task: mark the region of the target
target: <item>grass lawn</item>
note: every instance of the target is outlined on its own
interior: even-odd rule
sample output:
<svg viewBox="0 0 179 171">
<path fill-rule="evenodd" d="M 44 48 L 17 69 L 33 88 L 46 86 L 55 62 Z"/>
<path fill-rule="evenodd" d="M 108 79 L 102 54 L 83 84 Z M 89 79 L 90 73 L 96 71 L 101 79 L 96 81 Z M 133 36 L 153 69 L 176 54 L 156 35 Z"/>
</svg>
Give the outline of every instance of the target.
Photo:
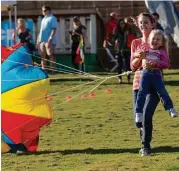
<svg viewBox="0 0 179 171">
<path fill-rule="evenodd" d="M 109 79 L 94 90 L 96 97 L 83 98 L 78 94 L 87 89 L 92 89 L 97 84 L 96 82 L 64 92 L 55 95 L 51 104 L 55 108 L 53 121 L 50 126 L 42 128 L 40 135 L 40 142 L 38 152 L 33 154 L 28 153 L 6 154 L 2 154 L 1 163 L 2 171 L 179 171 L 179 118 L 172 119 L 164 109 L 161 103 L 158 106 L 154 118 L 154 125 L 152 145 L 153 155 L 145 157 L 140 157 L 138 153 L 140 146 L 139 130 L 134 127 L 134 123 L 132 111 L 132 84 L 125 84 L 119 85 L 116 78 Z M 164 72 L 166 87 L 176 107 L 179 112 L 179 70 L 169 70 Z M 50 94 L 84 84 L 90 81 L 64 81 L 52 82 L 49 93 Z M 72 100 L 64 102 L 67 95 L 74 97 Z M 108 88 L 112 89 L 112 93 L 105 93 L 104 90 Z M 58 77 L 61 75 L 54 75 Z"/>
</svg>

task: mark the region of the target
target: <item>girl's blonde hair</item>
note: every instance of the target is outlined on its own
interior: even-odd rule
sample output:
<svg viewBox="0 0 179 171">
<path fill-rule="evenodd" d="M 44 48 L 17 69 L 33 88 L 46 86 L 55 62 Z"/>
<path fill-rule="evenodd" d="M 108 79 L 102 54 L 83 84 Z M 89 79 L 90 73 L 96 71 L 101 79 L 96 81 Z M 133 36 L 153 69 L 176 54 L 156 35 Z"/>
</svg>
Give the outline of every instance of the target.
<svg viewBox="0 0 179 171">
<path fill-rule="evenodd" d="M 17 20 L 17 23 L 21 23 L 24 28 L 26 28 L 26 24 L 24 19 L 20 18 Z"/>
<path fill-rule="evenodd" d="M 151 35 L 155 34 L 156 35 L 160 35 L 162 37 L 163 41 L 163 46 L 165 46 L 166 40 L 164 34 L 165 33 L 161 30 L 157 29 L 153 29 L 150 34 L 149 37 L 149 41 L 151 39 Z"/>
</svg>

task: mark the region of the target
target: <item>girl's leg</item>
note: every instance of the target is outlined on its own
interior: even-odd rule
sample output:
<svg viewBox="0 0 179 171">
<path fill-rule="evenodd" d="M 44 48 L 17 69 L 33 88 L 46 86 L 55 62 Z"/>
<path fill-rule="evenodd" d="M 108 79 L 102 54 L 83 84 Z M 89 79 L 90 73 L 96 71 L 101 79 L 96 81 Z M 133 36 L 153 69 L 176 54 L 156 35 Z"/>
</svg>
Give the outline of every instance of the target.
<svg viewBox="0 0 179 171">
<path fill-rule="evenodd" d="M 163 104 L 165 108 L 165 110 L 169 110 L 169 109 L 173 108 L 173 103 L 166 89 L 165 88 L 164 81 L 163 83 L 162 75 L 160 71 L 156 71 L 154 77 L 153 81 L 154 87 L 157 92 L 161 98 Z"/>
</svg>

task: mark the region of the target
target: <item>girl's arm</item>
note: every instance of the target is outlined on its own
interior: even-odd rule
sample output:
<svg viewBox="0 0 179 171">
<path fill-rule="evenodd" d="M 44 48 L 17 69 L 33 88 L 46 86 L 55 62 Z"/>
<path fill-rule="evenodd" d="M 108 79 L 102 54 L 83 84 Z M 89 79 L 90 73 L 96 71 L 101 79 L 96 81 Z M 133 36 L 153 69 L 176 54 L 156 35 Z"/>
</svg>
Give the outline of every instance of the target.
<svg viewBox="0 0 179 171">
<path fill-rule="evenodd" d="M 160 59 L 159 61 L 150 61 L 146 62 L 144 67 L 147 68 L 157 68 L 162 70 L 163 69 L 169 68 L 170 66 L 169 58 L 166 50 L 160 50 L 160 57 L 159 55 Z"/>
<path fill-rule="evenodd" d="M 170 62 L 169 57 L 166 50 L 161 50 L 160 53 L 161 51 L 160 58 L 159 62 L 157 62 L 156 67 L 160 69 L 165 69 L 170 67 Z"/>
</svg>

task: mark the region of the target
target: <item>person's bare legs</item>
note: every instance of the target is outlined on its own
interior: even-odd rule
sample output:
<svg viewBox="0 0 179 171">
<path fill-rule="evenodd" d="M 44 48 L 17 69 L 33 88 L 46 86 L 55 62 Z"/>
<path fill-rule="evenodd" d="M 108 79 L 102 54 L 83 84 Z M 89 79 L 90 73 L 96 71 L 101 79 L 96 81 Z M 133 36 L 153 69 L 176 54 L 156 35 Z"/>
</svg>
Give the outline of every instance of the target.
<svg viewBox="0 0 179 171">
<path fill-rule="evenodd" d="M 55 59 L 53 53 L 54 55 L 54 51 L 55 45 L 51 44 L 49 47 L 47 43 L 46 45 L 46 49 L 48 57 L 49 55 L 50 68 L 52 75 L 54 73 L 55 67 L 55 63 L 54 65 Z"/>
<path fill-rule="evenodd" d="M 47 67 L 46 54 L 46 49 L 45 44 L 46 43 L 42 42 L 40 44 L 40 49 L 41 63 L 41 68 L 44 69 L 45 69 L 46 65 Z"/>
<path fill-rule="evenodd" d="M 55 69 L 54 66 L 54 56 L 52 55 L 49 56 L 50 62 L 50 67 L 51 69 Z"/>
<path fill-rule="evenodd" d="M 45 69 L 47 65 L 46 58 L 45 57 L 47 56 L 43 57 L 41 55 L 41 68 L 44 69 Z"/>
</svg>

